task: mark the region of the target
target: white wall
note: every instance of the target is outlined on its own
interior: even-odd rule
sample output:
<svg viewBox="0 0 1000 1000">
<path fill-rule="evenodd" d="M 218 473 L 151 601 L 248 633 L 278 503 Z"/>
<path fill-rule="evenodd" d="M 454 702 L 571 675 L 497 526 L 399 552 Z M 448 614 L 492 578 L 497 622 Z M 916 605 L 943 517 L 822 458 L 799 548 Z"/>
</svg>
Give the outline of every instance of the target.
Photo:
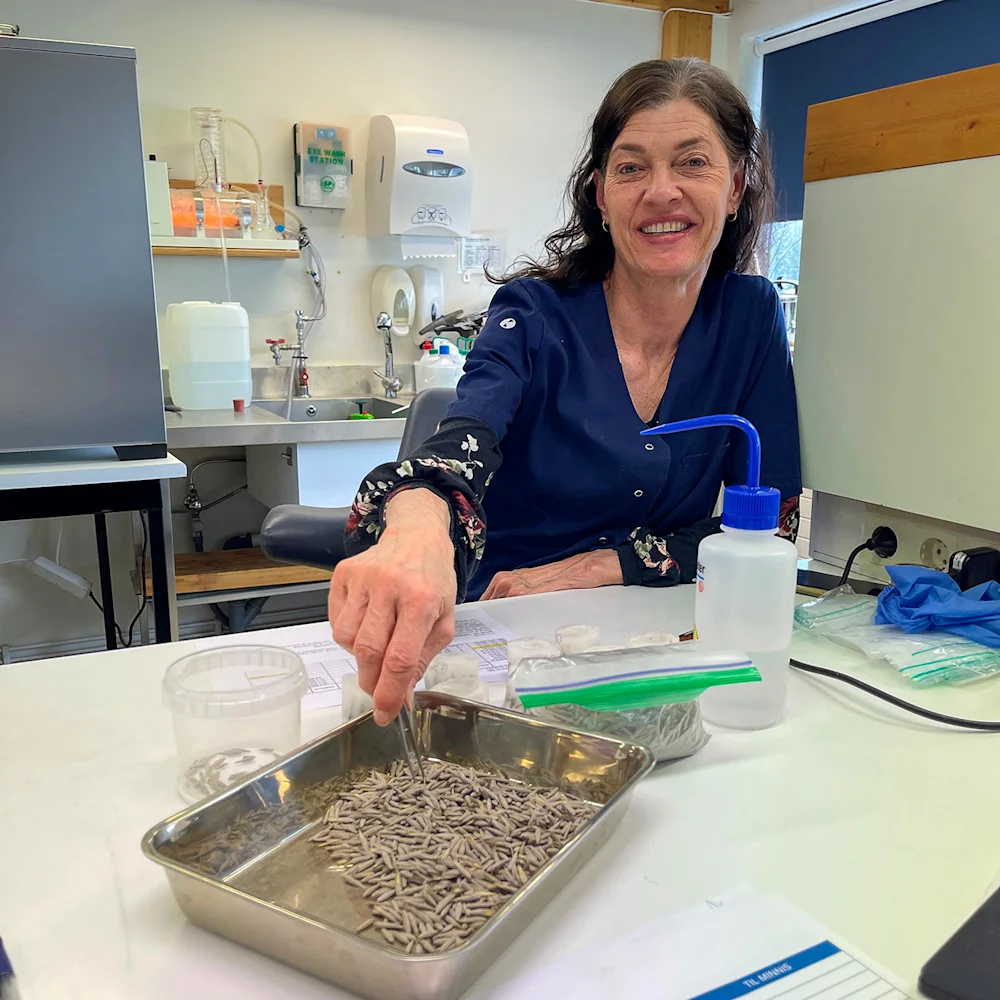
<svg viewBox="0 0 1000 1000">
<path fill-rule="evenodd" d="M 132 45 L 137 51 L 144 145 L 180 177 L 193 176 L 188 110 L 193 105 L 217 106 L 255 129 L 264 151 L 265 179 L 285 184 L 286 198 L 293 190 L 291 126 L 298 120 L 329 122 L 353 128 L 355 169 L 353 206 L 346 213 L 307 209 L 303 214 L 328 266 L 332 315 L 311 334 L 312 363 L 381 361 L 381 342 L 371 328 L 368 303 L 370 278 L 377 265 L 402 262 L 394 248 L 364 238 L 364 165 L 368 119 L 384 111 L 426 114 L 458 120 L 468 129 L 475 159 L 474 227 L 508 231 L 511 248 L 527 252 L 553 227 L 562 187 L 587 122 L 614 76 L 633 62 L 658 54 L 658 18 L 652 13 L 565 0 L 509 0 L 499 5 L 480 0 L 179 0 L 159 4 L 117 0 L 8 0 L 0 5 L 6 19 L 20 22 L 23 34 Z M 242 261 L 232 263 L 233 292 L 249 309 L 258 362 L 269 360 L 262 341 L 275 333 L 292 334 L 293 310 L 312 301 L 298 264 Z M 221 263 L 196 259 L 157 259 L 158 306 L 177 299 L 221 295 Z M 250 141 L 235 128 L 226 131 L 230 180 L 252 180 L 257 174 Z M 485 305 L 491 286 L 461 286 L 453 264 L 441 264 L 451 280 L 449 305 Z"/>
<path fill-rule="evenodd" d="M 354 206 L 345 213 L 304 210 L 314 241 L 324 255 L 330 279 L 330 316 L 311 336 L 312 364 L 380 362 L 382 349 L 368 317 L 369 282 L 377 265 L 402 262 L 389 248 L 364 239 L 364 169 L 366 124 L 372 113 L 421 113 L 460 120 L 468 130 L 475 158 L 474 227 L 508 232 L 508 256 L 533 250 L 558 221 L 562 189 L 588 121 L 612 79 L 630 64 L 659 55 L 660 18 L 654 13 L 570 0 L 207 0 L 160 3 L 137 0 L 0 0 L 0 20 L 19 22 L 23 35 L 131 45 L 137 50 L 144 144 L 183 178 L 193 173 L 188 108 L 212 104 L 253 127 L 263 145 L 266 180 L 283 183 L 290 199 L 293 182 L 291 133 L 294 121 L 324 121 L 353 127 L 355 170 Z M 21 566 L 1 566 L 0 571 L 0 643 L 13 645 L 100 634 L 97 610 L 29 577 Z M 264 338 L 292 333 L 292 311 L 310 302 L 309 287 L 297 262 L 242 261 L 231 262 L 233 293 L 250 311 L 257 363 L 267 363 Z M 156 278 L 159 309 L 171 301 L 221 296 L 221 264 L 214 260 L 157 258 Z M 52 554 L 56 528 L 39 521 L 0 526 L 0 559 Z M 83 518 L 67 527 L 63 558 L 72 568 L 97 580 L 91 524 Z M 121 620 L 127 616 L 129 527 L 123 515 L 112 526 Z M 234 129 L 226 147 L 231 180 L 254 179 L 256 168 L 249 141 Z M 491 292 L 477 282 L 466 286 L 449 270 L 448 305 L 480 306 Z"/>
</svg>

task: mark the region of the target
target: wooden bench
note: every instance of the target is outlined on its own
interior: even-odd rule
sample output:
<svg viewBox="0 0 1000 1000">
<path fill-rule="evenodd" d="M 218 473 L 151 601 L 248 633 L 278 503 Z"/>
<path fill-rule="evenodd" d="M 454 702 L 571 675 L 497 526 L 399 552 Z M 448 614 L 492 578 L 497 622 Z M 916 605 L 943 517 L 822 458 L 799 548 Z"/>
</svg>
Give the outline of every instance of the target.
<svg viewBox="0 0 1000 1000">
<path fill-rule="evenodd" d="M 195 553 L 182 553 L 175 556 L 176 595 L 216 594 L 221 592 L 291 587 L 297 585 L 326 583 L 331 579 L 330 571 L 273 562 L 258 547 Z M 307 589 L 321 589 L 318 585 Z"/>
</svg>

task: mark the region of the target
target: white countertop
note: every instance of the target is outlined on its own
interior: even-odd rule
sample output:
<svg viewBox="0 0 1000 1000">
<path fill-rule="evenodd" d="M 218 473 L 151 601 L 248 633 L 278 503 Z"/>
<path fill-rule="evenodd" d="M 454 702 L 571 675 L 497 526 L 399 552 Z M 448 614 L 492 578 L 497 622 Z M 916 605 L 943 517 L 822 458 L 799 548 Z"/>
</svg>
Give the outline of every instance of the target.
<svg viewBox="0 0 1000 1000">
<path fill-rule="evenodd" d="M 188 473 L 185 464 L 168 452 L 166 458 L 120 461 L 112 448 L 93 448 L 51 452 L 28 452 L 12 454 L 0 454 L 0 490 L 72 486 L 183 478 Z"/>
<path fill-rule="evenodd" d="M 516 973 L 627 932 L 657 916 L 739 885 L 781 894 L 914 986 L 920 966 L 975 908 L 1000 867 L 1000 736 L 947 731 L 905 716 L 844 686 L 794 674 L 787 722 L 764 733 L 720 733 L 694 758 L 659 768 L 638 787 L 621 829 L 466 996 L 472 1000 Z M 147 828 L 178 809 L 170 718 L 160 701 L 159 682 L 168 663 L 194 646 L 191 642 L 0 667 L 0 929 L 27 999 L 50 1000 L 333 1000 L 346 994 L 188 924 L 174 903 L 162 872 L 140 855 L 140 838 Z M 608 642 L 652 626 L 682 631 L 690 626 L 693 591 L 611 588 L 490 603 L 489 613 L 519 633 L 549 635 L 561 624 L 582 621 L 600 624 Z M 863 668 L 881 685 L 944 711 L 1000 720 L 1000 681 L 934 693 L 911 688 L 888 669 Z M 802 639 L 795 655 L 833 666 L 859 666 L 852 655 Z M 339 709 L 306 714 L 302 738 L 312 738 L 339 721 Z"/>
</svg>

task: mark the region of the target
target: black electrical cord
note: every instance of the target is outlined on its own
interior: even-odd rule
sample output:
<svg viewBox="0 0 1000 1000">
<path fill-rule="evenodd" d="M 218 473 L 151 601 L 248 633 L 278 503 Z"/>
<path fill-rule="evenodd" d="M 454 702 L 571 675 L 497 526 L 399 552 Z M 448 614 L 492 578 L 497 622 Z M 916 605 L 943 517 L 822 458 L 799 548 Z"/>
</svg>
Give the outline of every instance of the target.
<svg viewBox="0 0 1000 1000">
<path fill-rule="evenodd" d="M 854 561 L 861 552 L 868 550 L 874 551 L 876 555 L 883 559 L 891 558 L 896 553 L 898 546 L 898 541 L 894 531 L 886 526 L 878 526 L 866 541 L 856 547 L 850 554 L 839 582 L 839 586 L 843 587 L 847 584 Z"/>
<path fill-rule="evenodd" d="M 149 537 L 145 515 L 140 510 L 139 517 L 142 526 L 143 538 L 141 553 L 141 567 L 140 571 L 141 587 L 141 605 L 130 623 L 128 631 L 128 642 L 123 644 L 128 648 L 132 646 L 134 639 L 134 629 L 146 606 L 148 597 L 147 592 L 146 562 Z"/>
<path fill-rule="evenodd" d="M 796 660 L 791 658 L 790 665 L 798 670 L 845 683 L 907 712 L 944 725 L 983 732 L 1000 733 L 1000 722 L 993 722 L 985 720 L 970 720 L 938 713 L 906 701 L 845 673 Z"/>
<path fill-rule="evenodd" d="M 117 633 L 119 643 L 122 647 L 126 645 L 122 631 L 116 620 L 114 623 L 115 632 Z M 91 591 L 88 596 L 103 616 L 104 614 L 104 608 Z"/>
<path fill-rule="evenodd" d="M 130 648 L 134 641 L 134 629 L 145 608 L 148 597 L 147 591 L 146 562 L 148 546 L 148 531 L 144 514 L 140 510 L 139 515 L 143 533 L 143 540 L 141 554 L 141 591 L 142 599 L 140 607 L 133 618 L 128 629 L 128 639 L 126 640 L 121 628 L 115 620 L 114 626 L 120 646 L 124 648 Z M 104 608 L 91 591 L 88 596 L 103 616 Z"/>
<path fill-rule="evenodd" d="M 862 552 L 867 550 L 871 543 L 869 539 L 852 550 L 848 558 L 843 572 L 838 585 L 842 587 L 846 585 L 854 562 L 857 556 Z"/>
</svg>

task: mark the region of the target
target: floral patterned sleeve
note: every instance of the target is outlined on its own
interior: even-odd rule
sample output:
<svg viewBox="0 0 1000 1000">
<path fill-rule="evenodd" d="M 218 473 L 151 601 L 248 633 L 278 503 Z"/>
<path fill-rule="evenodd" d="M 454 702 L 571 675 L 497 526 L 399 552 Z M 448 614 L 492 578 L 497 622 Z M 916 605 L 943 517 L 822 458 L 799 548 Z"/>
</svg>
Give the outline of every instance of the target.
<svg viewBox="0 0 1000 1000">
<path fill-rule="evenodd" d="M 702 539 L 721 530 L 721 519 L 711 518 L 696 523 L 666 536 L 659 536 L 642 527 L 637 527 L 617 549 L 624 585 L 664 587 L 693 582 L 697 571 L 697 548 Z M 799 497 L 795 496 L 782 501 L 777 534 L 795 543 L 799 524 Z"/>
<path fill-rule="evenodd" d="M 485 523 L 481 506 L 484 494 L 501 462 L 496 433 L 483 421 L 468 416 L 445 419 L 435 434 L 404 461 L 383 464 L 371 472 L 359 489 L 347 524 L 345 546 L 348 555 L 355 555 L 376 543 L 385 527 L 384 513 L 387 502 L 400 491 L 413 488 L 428 488 L 446 501 L 451 509 L 451 537 L 456 549 L 457 599 L 464 600 L 468 581 L 483 555 L 485 541 Z"/>
</svg>

